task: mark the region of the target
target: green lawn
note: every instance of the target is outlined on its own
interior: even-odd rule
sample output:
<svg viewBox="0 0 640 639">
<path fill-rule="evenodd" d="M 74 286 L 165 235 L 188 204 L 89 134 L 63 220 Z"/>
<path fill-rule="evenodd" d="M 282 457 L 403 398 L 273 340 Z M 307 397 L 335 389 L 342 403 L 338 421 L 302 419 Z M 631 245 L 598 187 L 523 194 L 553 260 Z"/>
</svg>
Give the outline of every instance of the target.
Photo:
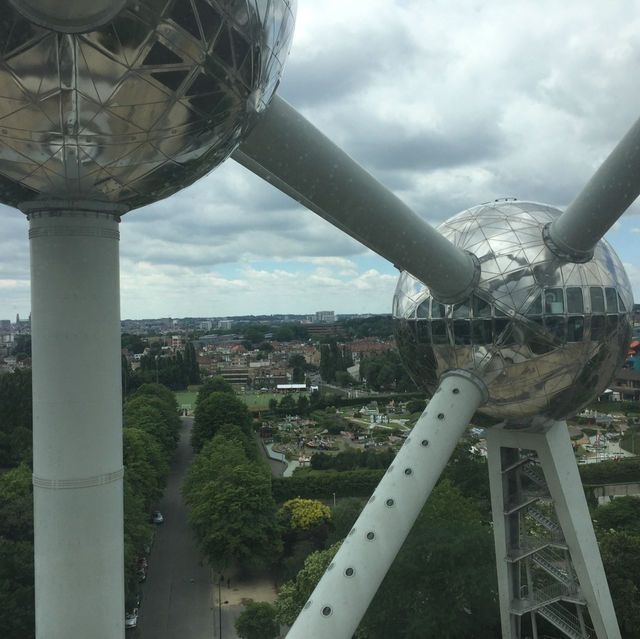
<svg viewBox="0 0 640 639">
<path fill-rule="evenodd" d="M 249 391 L 249 392 L 236 394 L 237 396 L 245 402 L 250 409 L 267 409 L 269 405 L 269 401 L 273 398 L 278 402 L 285 396 L 280 393 L 264 393 Z M 197 392 L 193 391 L 179 391 L 175 393 L 177 402 L 179 407 L 190 407 L 192 411 L 195 407 Z M 293 396 L 297 400 L 299 394 L 297 393 Z M 307 397 L 309 393 L 304 393 Z"/>
<path fill-rule="evenodd" d="M 192 411 L 195 407 L 195 404 L 197 396 L 197 392 L 193 391 L 179 391 L 175 393 L 177 402 L 179 407 L 190 407 Z"/>
</svg>

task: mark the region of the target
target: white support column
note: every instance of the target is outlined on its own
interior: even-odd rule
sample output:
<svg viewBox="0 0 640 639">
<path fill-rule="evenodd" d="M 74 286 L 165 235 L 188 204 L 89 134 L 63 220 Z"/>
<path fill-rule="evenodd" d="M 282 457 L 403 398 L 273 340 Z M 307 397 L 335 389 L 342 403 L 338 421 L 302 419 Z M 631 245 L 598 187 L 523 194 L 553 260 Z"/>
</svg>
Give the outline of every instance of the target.
<svg viewBox="0 0 640 639">
<path fill-rule="evenodd" d="M 288 639 L 350 639 L 367 609 L 377 590 L 476 409 L 486 400 L 486 389 L 483 382 L 465 371 L 453 371 L 443 376 L 439 387 L 383 478 L 289 632 Z"/>
<path fill-rule="evenodd" d="M 499 447 L 522 448 L 536 451 L 572 561 L 579 583 L 581 593 L 586 601 L 590 616 L 598 639 L 620 639 L 621 635 L 585 497 L 567 428 L 565 421 L 535 420 L 529 429 L 508 429 L 501 426 L 493 427 L 488 434 L 489 454 L 495 454 Z M 504 561 L 504 556 L 497 554 L 497 563 Z M 505 605 L 501 593 L 501 615 Z M 495 530 L 496 538 L 500 531 Z"/>
<path fill-rule="evenodd" d="M 515 591 L 515 586 L 512 573 L 513 568 L 506 560 L 508 552 L 509 537 L 510 533 L 507 526 L 507 519 L 504 515 L 504 507 L 506 500 L 506 494 L 502 469 L 501 441 L 496 434 L 502 432 L 496 426 L 487 430 L 487 455 L 491 502 L 493 518 L 495 550 L 502 634 L 503 639 L 518 639 L 516 621 L 510 613 L 510 602 L 520 594 Z"/>
<path fill-rule="evenodd" d="M 33 418 L 36 636 L 40 639 L 111 639 L 124 638 L 123 493 L 118 227 L 120 210 L 106 203 L 28 202 L 20 207 L 29 216 L 30 228 L 33 367 Z"/>
</svg>

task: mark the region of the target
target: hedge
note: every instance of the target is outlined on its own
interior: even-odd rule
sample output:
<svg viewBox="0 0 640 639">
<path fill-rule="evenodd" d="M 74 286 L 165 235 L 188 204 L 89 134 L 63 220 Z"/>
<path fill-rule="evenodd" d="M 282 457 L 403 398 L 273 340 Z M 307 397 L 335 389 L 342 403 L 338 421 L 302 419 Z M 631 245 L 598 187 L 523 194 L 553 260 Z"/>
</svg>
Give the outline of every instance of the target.
<svg viewBox="0 0 640 639">
<path fill-rule="evenodd" d="M 620 483 L 635 482 L 640 481 L 640 457 L 634 457 L 632 458 L 622 458 L 618 461 L 611 461 L 587 464 L 582 464 L 578 466 L 583 485 L 595 486 L 596 485 Z"/>
<path fill-rule="evenodd" d="M 272 492 L 275 502 L 280 503 L 298 497 L 309 499 L 331 499 L 334 493 L 336 497 L 357 497 L 368 496 L 372 493 L 386 471 L 382 469 L 363 469 L 354 471 L 334 472 L 324 472 L 318 475 L 306 475 L 286 477 L 273 477 L 272 482 Z"/>
</svg>

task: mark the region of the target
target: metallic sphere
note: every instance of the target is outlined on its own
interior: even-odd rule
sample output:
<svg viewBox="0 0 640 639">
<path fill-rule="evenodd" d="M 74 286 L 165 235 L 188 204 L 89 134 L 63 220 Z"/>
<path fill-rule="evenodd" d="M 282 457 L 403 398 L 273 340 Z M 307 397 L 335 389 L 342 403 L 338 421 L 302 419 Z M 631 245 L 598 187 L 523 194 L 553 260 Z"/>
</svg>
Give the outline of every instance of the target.
<svg viewBox="0 0 640 639">
<path fill-rule="evenodd" d="M 457 215 L 437 229 L 453 243 L 477 256 L 482 270 L 478 288 L 467 302 L 453 305 L 441 304 L 431 296 L 427 287 L 407 273 L 401 275 L 394 295 L 393 314 L 400 353 L 414 380 L 431 394 L 435 391 L 441 373 L 454 368 L 467 368 L 486 380 L 490 398 L 481 411 L 497 418 L 519 420 L 539 414 L 558 419 L 578 411 L 600 394 L 626 356 L 632 328 L 631 314 L 633 302 L 631 287 L 620 261 L 606 241 L 600 241 L 591 260 L 585 264 L 563 263 L 548 250 L 543 241 L 543 228 L 561 213 L 557 209 L 540 204 L 511 201 L 499 201 L 478 206 Z"/>
<path fill-rule="evenodd" d="M 0 201 L 13 205 L 40 199 L 87 200 L 116 203 L 128 210 L 164 198 L 197 180 L 228 157 L 252 125 L 256 115 L 265 109 L 277 86 L 292 38 L 295 18 L 295 0 L 128 0 L 113 19 L 89 32 L 61 32 L 44 28 L 49 2 L 42 0 L 13 0 L 0 11 Z M 58 18 L 59 31 L 76 31 L 80 22 L 64 27 L 65 15 Z M 100 20 L 88 10 L 85 20 Z M 55 3 L 63 15 L 65 3 Z"/>
</svg>

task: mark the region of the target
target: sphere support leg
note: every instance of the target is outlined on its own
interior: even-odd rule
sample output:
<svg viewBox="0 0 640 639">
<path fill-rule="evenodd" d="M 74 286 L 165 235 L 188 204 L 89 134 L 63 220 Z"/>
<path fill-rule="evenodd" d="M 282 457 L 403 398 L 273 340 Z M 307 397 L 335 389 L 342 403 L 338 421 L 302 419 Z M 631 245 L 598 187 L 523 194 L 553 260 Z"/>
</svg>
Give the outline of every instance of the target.
<svg viewBox="0 0 640 639">
<path fill-rule="evenodd" d="M 587 608 L 597 639 L 620 639 L 620 632 L 565 421 L 535 420 L 529 428 L 511 430 L 502 425 L 487 430 L 488 454 L 503 639 L 522 639 L 521 622 L 527 614 L 532 616 L 532 631 L 537 634 L 536 615 L 545 619 L 572 639 L 581 639 L 594 636 L 585 623 L 584 614 Z"/>
<path fill-rule="evenodd" d="M 33 457 L 35 564 L 36 636 L 40 639 L 112 639 L 124 636 L 123 505 L 122 423 L 119 296 L 118 211 L 109 209 L 109 205 L 60 202 L 24 203 L 30 223 L 33 370 Z"/>
<path fill-rule="evenodd" d="M 287 639 L 350 639 L 355 631 L 389 568 L 475 411 L 487 399 L 484 383 L 465 371 L 452 371 L 442 377 L 439 387 L 383 478 L 289 632 Z"/>
</svg>

